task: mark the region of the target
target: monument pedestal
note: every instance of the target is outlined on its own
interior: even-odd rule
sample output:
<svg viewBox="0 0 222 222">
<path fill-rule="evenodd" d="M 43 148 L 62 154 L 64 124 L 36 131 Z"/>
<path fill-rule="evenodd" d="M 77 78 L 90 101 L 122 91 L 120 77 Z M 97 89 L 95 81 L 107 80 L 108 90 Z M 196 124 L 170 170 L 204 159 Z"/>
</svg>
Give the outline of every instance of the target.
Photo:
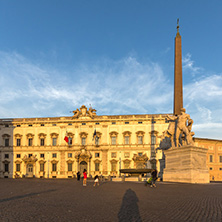
<svg viewBox="0 0 222 222">
<path fill-rule="evenodd" d="M 163 172 L 163 181 L 175 182 L 190 183 L 209 183 L 209 172 L 206 163 L 206 158 L 207 150 L 208 149 L 199 147 L 191 146 L 183 146 L 181 147 L 171 148 L 168 150 L 164 151 L 165 157 L 165 165 L 166 167 Z"/>
</svg>

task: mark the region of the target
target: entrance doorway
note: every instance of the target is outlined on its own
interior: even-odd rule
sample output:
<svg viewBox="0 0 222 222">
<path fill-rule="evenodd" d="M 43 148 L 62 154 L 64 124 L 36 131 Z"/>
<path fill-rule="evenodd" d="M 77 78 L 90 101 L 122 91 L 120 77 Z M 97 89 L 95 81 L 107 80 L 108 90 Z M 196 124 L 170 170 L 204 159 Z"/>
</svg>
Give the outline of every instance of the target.
<svg viewBox="0 0 222 222">
<path fill-rule="evenodd" d="M 83 172 L 85 168 L 87 171 L 87 163 L 84 161 L 83 160 L 80 164 L 80 175 L 83 176 Z"/>
<path fill-rule="evenodd" d="M 26 173 L 26 177 L 33 177 L 33 164 L 27 164 Z"/>
</svg>

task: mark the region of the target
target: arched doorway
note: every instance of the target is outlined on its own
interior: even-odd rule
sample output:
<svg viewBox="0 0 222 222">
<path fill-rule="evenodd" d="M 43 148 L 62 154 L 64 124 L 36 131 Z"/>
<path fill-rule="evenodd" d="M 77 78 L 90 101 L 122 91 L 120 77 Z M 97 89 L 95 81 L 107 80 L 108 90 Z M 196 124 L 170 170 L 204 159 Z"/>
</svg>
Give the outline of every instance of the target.
<svg viewBox="0 0 222 222">
<path fill-rule="evenodd" d="M 87 171 L 87 163 L 84 161 L 83 160 L 80 164 L 80 175 L 83 176 L 83 170 L 86 169 Z"/>
</svg>

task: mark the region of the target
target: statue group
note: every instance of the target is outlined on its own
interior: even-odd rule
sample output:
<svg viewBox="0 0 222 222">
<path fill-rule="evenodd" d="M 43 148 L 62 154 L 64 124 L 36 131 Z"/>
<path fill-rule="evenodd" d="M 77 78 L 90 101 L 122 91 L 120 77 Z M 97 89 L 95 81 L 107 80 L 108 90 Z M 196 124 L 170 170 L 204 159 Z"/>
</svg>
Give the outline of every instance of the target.
<svg viewBox="0 0 222 222">
<path fill-rule="evenodd" d="M 163 141 L 166 137 L 170 138 L 171 143 L 171 147 L 178 147 L 186 145 L 193 145 L 194 143 L 193 138 L 194 132 L 192 132 L 192 130 L 193 120 L 191 119 L 189 114 L 185 113 L 186 112 L 185 108 L 181 108 L 180 112 L 181 111 L 180 115 L 171 116 L 167 115 L 167 119 L 169 120 L 169 125 L 167 130 L 163 133 L 162 139 Z"/>
</svg>

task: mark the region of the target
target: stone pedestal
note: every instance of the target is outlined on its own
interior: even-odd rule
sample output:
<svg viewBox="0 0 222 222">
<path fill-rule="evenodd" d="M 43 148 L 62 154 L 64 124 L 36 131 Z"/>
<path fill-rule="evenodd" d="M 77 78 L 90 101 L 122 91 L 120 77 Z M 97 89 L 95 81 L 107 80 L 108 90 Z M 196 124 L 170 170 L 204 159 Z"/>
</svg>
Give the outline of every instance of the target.
<svg viewBox="0 0 222 222">
<path fill-rule="evenodd" d="M 163 172 L 163 181 L 175 182 L 190 183 L 209 183 L 209 172 L 206 163 L 206 158 L 207 150 L 208 149 L 199 147 L 191 146 L 182 146 L 184 147 L 171 148 L 168 150 L 164 151 L 165 157 L 165 163 L 166 167 Z"/>
</svg>

